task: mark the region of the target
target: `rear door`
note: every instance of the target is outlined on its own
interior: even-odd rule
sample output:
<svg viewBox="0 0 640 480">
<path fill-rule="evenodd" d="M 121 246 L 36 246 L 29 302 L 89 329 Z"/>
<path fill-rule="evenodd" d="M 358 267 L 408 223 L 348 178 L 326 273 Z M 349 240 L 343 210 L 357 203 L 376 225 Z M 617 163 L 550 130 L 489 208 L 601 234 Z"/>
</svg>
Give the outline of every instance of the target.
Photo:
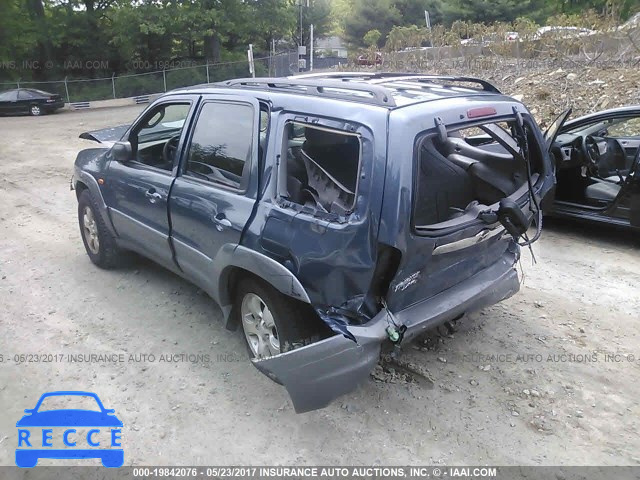
<svg viewBox="0 0 640 480">
<path fill-rule="evenodd" d="M 206 95 L 199 106 L 179 171 L 171 192 L 170 201 L 171 236 L 178 265 L 191 280 L 206 291 L 214 291 L 218 281 L 213 262 L 219 249 L 226 244 L 239 244 L 243 230 L 251 215 L 256 199 L 258 180 L 259 124 L 260 108 L 256 99 L 225 95 Z"/>
</svg>

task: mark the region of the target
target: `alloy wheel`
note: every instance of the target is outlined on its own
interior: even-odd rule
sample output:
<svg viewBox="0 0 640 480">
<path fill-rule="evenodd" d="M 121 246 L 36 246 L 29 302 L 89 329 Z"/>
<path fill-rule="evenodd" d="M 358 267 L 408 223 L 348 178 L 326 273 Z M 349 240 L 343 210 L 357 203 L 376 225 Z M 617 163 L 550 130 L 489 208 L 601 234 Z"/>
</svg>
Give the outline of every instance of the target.
<svg viewBox="0 0 640 480">
<path fill-rule="evenodd" d="M 276 327 L 272 313 L 262 298 L 254 293 L 247 293 L 243 298 L 241 305 L 241 316 L 243 329 L 251 351 L 256 358 L 266 358 L 280 354 L 280 343 Z"/>
<path fill-rule="evenodd" d="M 94 217 L 92 209 L 88 206 L 85 206 L 83 213 L 83 235 L 86 241 L 87 246 L 92 253 L 97 255 L 99 251 L 99 238 L 97 224 Z"/>
</svg>

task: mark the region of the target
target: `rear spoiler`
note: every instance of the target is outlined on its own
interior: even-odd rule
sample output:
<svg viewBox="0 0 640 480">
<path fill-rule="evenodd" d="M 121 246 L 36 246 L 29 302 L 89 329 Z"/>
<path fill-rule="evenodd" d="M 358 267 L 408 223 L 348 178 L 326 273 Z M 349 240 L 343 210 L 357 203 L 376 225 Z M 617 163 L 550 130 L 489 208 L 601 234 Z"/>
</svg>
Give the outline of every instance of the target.
<svg viewBox="0 0 640 480">
<path fill-rule="evenodd" d="M 120 140 L 125 133 L 128 129 L 130 125 L 119 125 L 121 126 L 111 127 L 94 131 L 84 132 L 79 135 L 79 138 L 95 141 L 99 143 L 114 143 Z"/>
</svg>

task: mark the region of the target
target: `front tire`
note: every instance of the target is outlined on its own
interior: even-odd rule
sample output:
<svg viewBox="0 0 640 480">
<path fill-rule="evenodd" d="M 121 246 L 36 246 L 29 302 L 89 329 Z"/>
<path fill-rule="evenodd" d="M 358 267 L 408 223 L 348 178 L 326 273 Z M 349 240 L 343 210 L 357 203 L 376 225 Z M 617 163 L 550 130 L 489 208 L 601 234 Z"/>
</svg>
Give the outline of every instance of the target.
<svg viewBox="0 0 640 480">
<path fill-rule="evenodd" d="M 320 331 L 314 331 L 315 315 L 310 306 L 286 296 L 264 282 L 253 278 L 243 278 L 239 283 L 236 290 L 235 309 L 247 343 L 250 355 L 254 358 L 262 359 L 271 357 L 317 341 L 320 337 Z"/>
<path fill-rule="evenodd" d="M 117 263 L 120 252 L 118 248 L 114 237 L 106 226 L 94 200 L 89 191 L 85 189 L 80 193 L 78 204 L 78 215 L 79 225 L 83 242 L 87 253 L 90 259 L 95 265 L 106 269 L 113 268 Z"/>
</svg>

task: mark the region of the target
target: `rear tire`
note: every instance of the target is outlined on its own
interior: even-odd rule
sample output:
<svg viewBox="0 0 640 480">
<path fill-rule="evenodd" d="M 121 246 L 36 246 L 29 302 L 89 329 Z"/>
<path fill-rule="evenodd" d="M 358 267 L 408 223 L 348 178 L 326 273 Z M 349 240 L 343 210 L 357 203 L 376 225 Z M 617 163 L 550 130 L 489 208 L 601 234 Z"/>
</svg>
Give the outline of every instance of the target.
<svg viewBox="0 0 640 480">
<path fill-rule="evenodd" d="M 254 358 L 266 358 L 293 350 L 321 339 L 319 329 L 314 329 L 317 318 L 310 306 L 286 296 L 261 280 L 249 277 L 240 280 L 236 292 L 234 308 L 236 312 L 238 321 L 242 328 L 250 355 Z"/>
<path fill-rule="evenodd" d="M 91 261 L 100 268 L 109 269 L 117 265 L 121 253 L 116 243 L 115 238 L 111 233 L 106 226 L 95 202 L 89 191 L 85 189 L 80 193 L 78 204 L 78 217 L 80 230 L 83 242 L 87 253 Z"/>
</svg>

